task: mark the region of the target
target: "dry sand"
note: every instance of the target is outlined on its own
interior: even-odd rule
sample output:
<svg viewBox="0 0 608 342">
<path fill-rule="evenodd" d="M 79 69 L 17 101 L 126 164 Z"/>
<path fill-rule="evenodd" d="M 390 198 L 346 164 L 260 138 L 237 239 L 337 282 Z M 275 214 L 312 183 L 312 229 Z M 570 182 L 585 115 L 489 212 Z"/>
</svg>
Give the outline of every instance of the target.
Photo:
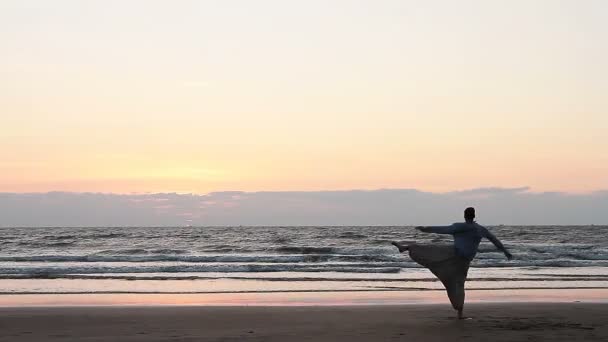
<svg viewBox="0 0 608 342">
<path fill-rule="evenodd" d="M 461 321 L 452 318 L 454 313 L 448 305 L 427 304 L 423 305 L 376 306 L 260 307 L 158 306 L 137 307 L 123 306 L 99 307 L 60 307 L 0 308 L 0 341 L 249 341 L 533 341 L 608 341 L 608 304 L 576 303 L 535 303 L 468 304 L 467 313 L 474 319 Z"/>
</svg>

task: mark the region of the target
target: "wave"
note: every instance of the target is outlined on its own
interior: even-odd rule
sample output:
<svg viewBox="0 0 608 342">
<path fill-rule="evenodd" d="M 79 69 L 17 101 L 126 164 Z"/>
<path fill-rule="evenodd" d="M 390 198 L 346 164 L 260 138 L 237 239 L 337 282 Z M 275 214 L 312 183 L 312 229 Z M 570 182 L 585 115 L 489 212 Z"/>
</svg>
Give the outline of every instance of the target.
<svg viewBox="0 0 608 342">
<path fill-rule="evenodd" d="M 277 252 L 283 253 L 302 254 L 330 254 L 335 253 L 335 249 L 331 247 L 304 247 L 288 246 L 279 247 L 274 249 Z"/>
<path fill-rule="evenodd" d="M 194 263 L 162 264 L 137 263 L 129 264 L 97 263 L 47 263 L 37 264 L 16 265 L 6 264 L 0 266 L 0 275 L 28 275 L 34 277 L 47 277 L 52 275 L 71 274 L 114 274 L 131 273 L 135 274 L 166 273 L 178 274 L 183 273 L 223 273 L 290 272 L 313 273 L 327 272 L 342 273 L 400 273 L 403 269 L 422 268 L 413 262 L 339 263 L 324 263 L 320 264 L 312 263 L 210 263 L 198 264 Z M 545 262 L 541 264 L 527 263 L 522 262 L 518 266 L 510 263 L 498 264 L 475 264 L 474 268 L 548 267 L 576 267 L 585 266 L 608 267 L 608 261 L 599 261 L 583 265 L 564 260 L 552 262 Z"/>
<path fill-rule="evenodd" d="M 38 248 L 53 247 L 65 247 L 72 246 L 76 244 L 76 241 L 70 241 L 50 242 L 46 242 L 26 241 L 22 241 L 15 244 L 18 246 L 22 246 Z"/>
<path fill-rule="evenodd" d="M 136 294 L 140 295 L 153 294 L 179 295 L 180 294 L 239 294 L 258 293 L 329 293 L 352 292 L 413 292 L 424 291 L 441 292 L 446 291 L 442 289 L 418 287 L 373 287 L 364 289 L 360 288 L 352 289 L 302 289 L 288 290 L 284 289 L 278 290 L 231 290 L 199 291 L 195 290 L 189 291 L 156 291 L 152 290 L 148 291 L 118 290 L 104 291 L 7 291 L 1 291 L 0 295 L 32 295 L 47 294 L 60 295 L 109 294 Z M 520 287 L 514 286 L 508 287 L 475 287 L 467 288 L 467 290 L 487 291 L 504 290 L 546 290 L 550 289 L 561 290 L 577 290 L 608 289 L 606 286 L 550 286 L 528 287 L 524 286 Z M 601 299 L 599 301 L 606 301 Z"/>
<path fill-rule="evenodd" d="M 89 256 L 101 256 L 105 255 L 110 256 L 118 256 L 141 255 L 147 255 L 151 254 L 166 255 L 168 257 L 172 255 L 181 255 L 190 253 L 189 251 L 180 249 L 167 249 L 169 248 L 161 249 L 152 249 L 134 248 L 132 249 L 119 249 L 103 250 L 95 253 Z"/>
<path fill-rule="evenodd" d="M 272 248 L 270 249 L 271 251 L 283 254 L 324 254 L 347 255 L 366 255 L 370 256 L 375 255 L 393 255 L 397 256 L 399 255 L 394 247 L 387 243 L 385 247 L 343 247 L 323 246 L 319 247 L 311 246 L 284 246 Z"/>
<path fill-rule="evenodd" d="M 353 232 L 347 231 L 336 236 L 336 238 L 343 239 L 363 239 L 368 237 L 366 235 Z"/>
<path fill-rule="evenodd" d="M 129 249 L 117 249 L 103 250 L 95 253 L 95 254 L 100 255 L 130 255 L 145 254 L 149 254 L 149 251 L 145 249 L 141 248 L 133 248 Z"/>
<path fill-rule="evenodd" d="M 119 250 L 103 251 L 88 255 L 46 255 L 20 256 L 0 256 L 0 262 L 9 262 L 16 263 L 14 267 L 21 267 L 18 263 L 39 262 L 47 262 L 60 263 L 64 262 L 77 263 L 143 263 L 163 263 L 161 262 L 228 264 L 249 263 L 278 264 L 307 264 L 311 267 L 328 265 L 325 263 L 354 263 L 363 267 L 376 267 L 377 263 L 392 263 L 392 265 L 399 265 L 403 268 L 416 268 L 421 267 L 408 258 L 397 254 L 390 255 L 384 254 L 282 254 L 274 255 L 264 254 L 260 255 L 244 254 L 191 255 L 185 250 L 161 249 L 146 250 L 142 249 L 125 249 Z M 495 267 L 587 267 L 608 266 L 608 258 L 604 255 L 600 255 L 589 253 L 585 255 L 567 253 L 563 255 L 555 256 L 534 257 L 523 253 L 518 253 L 513 261 L 507 261 L 500 253 L 483 253 L 472 263 L 472 267 L 478 268 Z"/>
<path fill-rule="evenodd" d="M 89 255 L 48 255 L 26 256 L 0 256 L 0 261 L 13 262 L 136 262 L 140 263 L 151 262 L 175 262 L 198 263 L 241 263 L 248 262 L 271 263 L 310 263 L 333 262 L 398 262 L 402 263 L 407 261 L 398 256 L 382 255 L 356 255 L 324 254 L 280 255 L 243 255 L 235 254 L 213 255 L 184 255 L 180 249 L 179 253 L 171 254 L 158 254 L 143 250 L 126 250 L 127 253 L 115 255 L 102 252 Z M 166 251 L 168 250 L 157 250 L 156 252 Z"/>
<path fill-rule="evenodd" d="M 532 259 L 528 260 L 514 260 L 510 261 L 504 260 L 476 260 L 470 265 L 477 268 L 498 267 L 608 267 L 608 260 L 582 260 L 584 261 L 576 260 L 561 259 L 537 260 Z"/>
<path fill-rule="evenodd" d="M 46 245 L 46 246 L 55 247 L 65 247 L 74 245 L 77 242 L 73 241 L 69 241 L 71 242 L 58 242 L 47 244 Z"/>
<path fill-rule="evenodd" d="M 392 283 L 438 282 L 438 278 L 368 278 L 332 277 L 303 277 L 299 276 L 289 277 L 277 277 L 265 276 L 261 277 L 253 276 L 236 276 L 224 275 L 220 276 L 165 274 L 154 274 L 152 275 L 142 274 L 59 274 L 39 273 L 41 274 L 1 274 L 0 279 L 71 279 L 94 280 L 206 280 L 216 280 L 220 279 L 237 280 L 245 280 L 279 282 L 367 282 Z M 478 281 L 493 282 L 497 281 L 506 282 L 528 282 L 532 281 L 553 282 L 575 282 L 598 281 L 608 281 L 608 275 L 585 276 L 573 277 L 544 277 L 540 275 L 537 277 L 524 277 L 520 278 L 506 277 L 467 278 L 468 283 Z"/>
<path fill-rule="evenodd" d="M 274 237 L 272 241 L 275 243 L 280 243 L 278 244 L 286 243 L 292 241 L 290 238 L 286 237 L 276 237 L 275 239 Z"/>
<path fill-rule="evenodd" d="M 43 237 L 45 238 L 43 239 L 54 240 L 70 240 L 78 238 L 82 238 L 82 236 L 72 235 L 48 235 Z"/>
<path fill-rule="evenodd" d="M 105 239 L 118 238 L 129 237 L 129 235 L 125 233 L 97 233 L 93 234 L 81 236 L 84 238 L 97 239 Z"/>
<path fill-rule="evenodd" d="M 78 239 L 105 239 L 129 237 L 129 235 L 125 233 L 93 233 L 91 234 L 86 234 L 78 235 L 74 234 L 60 235 L 48 235 L 42 236 L 42 239 L 47 240 L 55 240 Z"/>
<path fill-rule="evenodd" d="M 369 265 L 345 265 L 333 264 L 317 265 L 313 266 L 309 265 L 293 264 L 226 264 L 212 265 L 207 264 L 205 265 L 156 265 L 150 266 L 146 265 L 124 266 L 81 266 L 77 265 L 67 266 L 38 266 L 16 267 L 0 267 L 0 274 L 15 274 L 13 275 L 26 274 L 41 277 L 59 274 L 92 274 L 115 273 L 205 273 L 211 272 L 220 273 L 267 272 L 316 272 L 363 273 L 400 273 L 401 267 L 393 264 L 377 265 L 373 267 L 369 267 Z"/>
</svg>

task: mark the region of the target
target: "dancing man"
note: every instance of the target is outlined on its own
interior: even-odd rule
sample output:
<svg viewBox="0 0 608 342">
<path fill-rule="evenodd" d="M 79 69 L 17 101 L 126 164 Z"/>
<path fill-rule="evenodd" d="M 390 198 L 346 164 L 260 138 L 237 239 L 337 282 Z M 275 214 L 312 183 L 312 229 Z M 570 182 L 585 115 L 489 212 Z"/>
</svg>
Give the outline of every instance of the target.
<svg viewBox="0 0 608 342">
<path fill-rule="evenodd" d="M 458 311 L 458 318 L 463 320 L 463 309 L 465 297 L 465 283 L 470 263 L 474 258 L 482 238 L 488 238 L 498 249 L 504 253 L 508 260 L 512 260 L 512 256 L 499 240 L 487 229 L 474 221 L 475 215 L 475 208 L 469 207 L 464 212 L 465 223 L 455 223 L 449 226 L 420 226 L 415 228 L 423 232 L 454 235 L 454 246 L 409 243 L 407 245 L 396 242 L 391 243 L 397 247 L 401 253 L 409 251 L 410 258 L 430 270 L 444 285 L 453 308 Z"/>
</svg>

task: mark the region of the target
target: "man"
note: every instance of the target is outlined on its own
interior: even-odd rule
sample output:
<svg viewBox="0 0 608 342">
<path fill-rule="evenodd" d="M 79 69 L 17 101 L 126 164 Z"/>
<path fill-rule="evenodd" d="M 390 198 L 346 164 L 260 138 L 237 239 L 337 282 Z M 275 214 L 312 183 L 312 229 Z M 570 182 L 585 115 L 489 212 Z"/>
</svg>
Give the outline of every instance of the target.
<svg viewBox="0 0 608 342">
<path fill-rule="evenodd" d="M 512 256 L 504 246 L 489 230 L 475 222 L 475 209 L 471 207 L 465 209 L 464 213 L 465 223 L 455 223 L 449 226 L 420 226 L 415 228 L 423 232 L 454 235 L 454 246 L 412 244 L 404 245 L 395 242 L 391 243 L 396 246 L 400 252 L 409 251 L 410 257 L 418 263 L 427 268 L 441 280 L 447 291 L 448 296 L 454 309 L 458 311 L 458 319 L 464 319 L 463 310 L 465 295 L 464 285 L 470 263 L 474 258 L 482 238 L 488 238 L 498 249 L 504 253 L 508 260 L 512 260 Z"/>
</svg>

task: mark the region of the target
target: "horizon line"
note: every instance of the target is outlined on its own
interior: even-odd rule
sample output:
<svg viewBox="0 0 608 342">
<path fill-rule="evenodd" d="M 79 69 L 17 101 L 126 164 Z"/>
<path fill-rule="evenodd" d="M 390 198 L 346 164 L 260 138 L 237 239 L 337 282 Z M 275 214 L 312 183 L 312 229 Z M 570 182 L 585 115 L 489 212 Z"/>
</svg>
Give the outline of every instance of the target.
<svg viewBox="0 0 608 342">
<path fill-rule="evenodd" d="M 482 187 L 464 188 L 445 191 L 437 191 L 425 190 L 417 188 L 404 188 L 400 187 L 390 188 L 375 188 L 367 189 L 363 188 L 341 189 L 311 190 L 238 190 L 234 189 L 218 190 L 201 193 L 193 192 L 169 191 L 143 192 L 119 192 L 85 191 L 54 190 L 46 191 L 28 191 L 24 192 L 6 191 L 0 191 L 0 195 L 11 194 L 27 195 L 60 193 L 61 194 L 95 194 L 108 195 L 127 196 L 168 194 L 183 195 L 206 196 L 206 195 L 222 193 L 311 193 L 334 192 L 368 192 L 391 191 L 414 191 L 423 193 L 440 194 L 448 194 L 472 192 L 489 192 L 493 191 L 515 193 L 542 194 L 590 195 L 599 193 L 608 192 L 608 188 L 588 191 L 564 191 L 556 190 L 534 191 L 532 187 L 528 186 L 509 187 L 491 186 L 484 186 Z"/>
</svg>

